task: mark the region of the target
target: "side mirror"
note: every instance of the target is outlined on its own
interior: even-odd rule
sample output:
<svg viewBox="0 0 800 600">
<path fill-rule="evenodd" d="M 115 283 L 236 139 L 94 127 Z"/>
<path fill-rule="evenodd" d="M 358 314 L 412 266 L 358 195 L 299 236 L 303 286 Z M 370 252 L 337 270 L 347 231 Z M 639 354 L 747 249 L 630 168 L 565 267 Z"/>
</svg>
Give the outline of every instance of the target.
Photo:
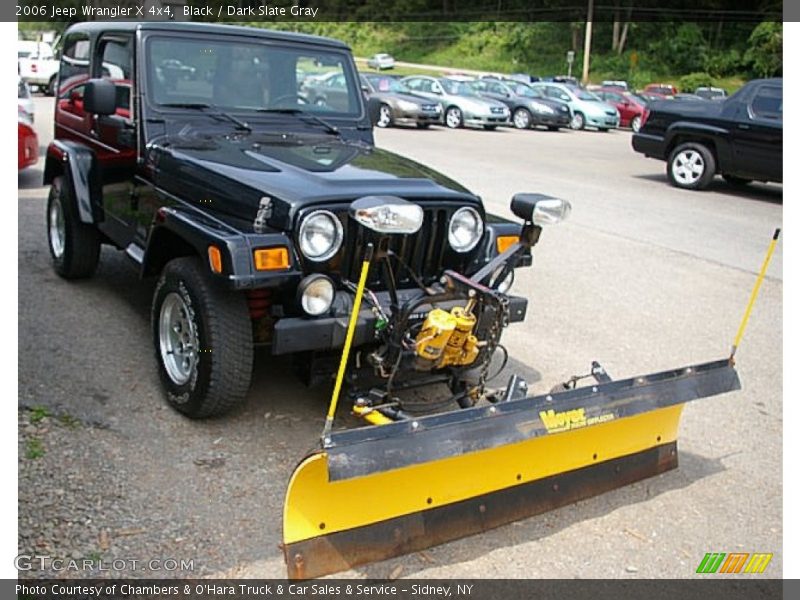
<svg viewBox="0 0 800 600">
<path fill-rule="evenodd" d="M 519 193 L 512 196 L 511 209 L 515 216 L 526 222 L 539 226 L 555 224 L 564 220 L 569 216 L 572 207 L 568 201 L 555 198 L 543 194 L 533 193 Z"/>
<path fill-rule="evenodd" d="M 85 84 L 84 97 L 84 110 L 89 113 L 99 115 L 111 115 L 115 113 L 116 109 L 116 87 L 111 81 L 104 79 L 91 79 Z"/>
</svg>

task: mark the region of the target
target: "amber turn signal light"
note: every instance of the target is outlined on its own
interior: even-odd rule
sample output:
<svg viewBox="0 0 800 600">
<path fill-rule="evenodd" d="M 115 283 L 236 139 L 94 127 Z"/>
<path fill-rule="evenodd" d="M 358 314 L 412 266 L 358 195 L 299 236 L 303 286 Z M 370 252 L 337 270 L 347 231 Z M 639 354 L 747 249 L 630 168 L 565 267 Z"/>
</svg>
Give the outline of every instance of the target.
<svg viewBox="0 0 800 600">
<path fill-rule="evenodd" d="M 254 259 L 256 270 L 262 271 L 267 270 L 280 270 L 289 268 L 289 259 L 287 247 L 272 247 L 268 248 L 258 249 L 254 251 Z"/>
<path fill-rule="evenodd" d="M 208 247 L 208 255 L 210 267 L 212 271 L 217 274 L 221 274 L 223 269 L 222 264 L 222 260 L 221 253 L 218 247 L 212 245 Z"/>
<path fill-rule="evenodd" d="M 496 240 L 497 249 L 498 253 L 502 253 L 515 243 L 519 242 L 519 236 L 499 236 Z"/>
</svg>

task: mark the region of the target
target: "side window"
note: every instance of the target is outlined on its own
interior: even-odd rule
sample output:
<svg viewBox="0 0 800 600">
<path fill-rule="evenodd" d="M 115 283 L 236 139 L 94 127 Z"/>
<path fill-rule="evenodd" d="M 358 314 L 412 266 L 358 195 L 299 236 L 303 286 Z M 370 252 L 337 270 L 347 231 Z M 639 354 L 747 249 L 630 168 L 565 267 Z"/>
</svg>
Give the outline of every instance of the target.
<svg viewBox="0 0 800 600">
<path fill-rule="evenodd" d="M 59 79 L 62 84 L 70 78 L 80 76 L 89 76 L 89 48 L 90 44 L 88 38 L 79 34 L 75 34 L 68 37 L 65 41 L 59 69 Z"/>
<path fill-rule="evenodd" d="M 753 117 L 774 120 L 782 120 L 782 88 L 774 86 L 762 86 L 757 91 L 750 105 L 750 112 Z"/>
<path fill-rule="evenodd" d="M 120 38 L 101 40 L 99 51 L 100 62 L 99 75 L 114 82 L 116 87 L 117 109 L 117 114 L 124 117 L 130 118 L 130 97 L 133 66 L 132 40 L 130 37 Z"/>
</svg>

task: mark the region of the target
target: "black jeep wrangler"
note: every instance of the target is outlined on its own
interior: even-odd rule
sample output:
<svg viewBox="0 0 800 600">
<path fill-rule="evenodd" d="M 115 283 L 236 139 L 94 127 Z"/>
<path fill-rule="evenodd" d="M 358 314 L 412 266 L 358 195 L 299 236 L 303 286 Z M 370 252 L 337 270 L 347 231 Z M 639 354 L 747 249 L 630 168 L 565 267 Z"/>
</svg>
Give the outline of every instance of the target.
<svg viewBox="0 0 800 600">
<path fill-rule="evenodd" d="M 466 388 L 467 370 L 481 367 L 480 391 L 502 327 L 525 317 L 526 299 L 506 296 L 516 267 L 531 265 L 531 251 L 543 224 L 566 217 L 568 203 L 531 194 L 516 195 L 512 208 L 525 225 L 485 214 L 480 198 L 427 167 L 374 147 L 371 119 L 348 46 L 331 39 L 251 28 L 201 24 L 99 22 L 75 24 L 65 33 L 56 100 L 54 142 L 48 147 L 44 179 L 51 187 L 47 208 L 48 241 L 55 270 L 67 280 L 92 276 L 103 243 L 124 251 L 144 277 L 158 277 L 152 304 L 152 333 L 158 365 L 170 405 L 192 418 L 222 414 L 244 399 L 250 383 L 255 345 L 268 346 L 272 354 L 296 354 L 310 379 L 330 381 L 345 336 L 363 257 L 369 253 L 373 261 L 353 341 L 359 368 L 369 367 L 376 378 L 409 385 L 446 380 L 465 406 L 476 400 L 475 387 Z M 303 89 L 326 86 L 325 102 L 308 102 Z M 430 335 L 458 331 L 444 353 L 444 338 Z M 426 320 L 432 307 L 445 311 L 432 321 Z M 461 304 L 456 317 L 445 310 Z"/>
</svg>

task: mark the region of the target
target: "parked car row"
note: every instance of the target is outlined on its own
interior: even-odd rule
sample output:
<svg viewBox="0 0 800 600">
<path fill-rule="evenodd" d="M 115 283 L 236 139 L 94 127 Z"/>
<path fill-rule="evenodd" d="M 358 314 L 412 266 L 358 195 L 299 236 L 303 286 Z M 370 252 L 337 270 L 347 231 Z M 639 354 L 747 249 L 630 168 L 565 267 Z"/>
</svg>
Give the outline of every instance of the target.
<svg viewBox="0 0 800 600">
<path fill-rule="evenodd" d="M 501 126 L 513 126 L 519 129 L 543 127 L 553 130 L 570 127 L 579 130 L 590 126 L 602 131 L 619 127 L 621 122 L 628 126 L 639 113 L 639 104 L 620 102 L 626 108 L 624 120 L 619 109 L 597 95 L 570 84 L 540 81 L 527 84 L 516 79 L 485 77 L 479 78 L 453 75 L 444 77 L 414 75 L 402 78 L 369 73 L 361 75 L 362 90 L 377 106 L 376 124 L 381 128 L 397 124 L 415 124 L 421 128 L 437 123 L 451 128 L 472 127 L 491 130 Z M 315 102 L 316 95 L 306 85 L 302 91 L 309 102 Z"/>
</svg>

